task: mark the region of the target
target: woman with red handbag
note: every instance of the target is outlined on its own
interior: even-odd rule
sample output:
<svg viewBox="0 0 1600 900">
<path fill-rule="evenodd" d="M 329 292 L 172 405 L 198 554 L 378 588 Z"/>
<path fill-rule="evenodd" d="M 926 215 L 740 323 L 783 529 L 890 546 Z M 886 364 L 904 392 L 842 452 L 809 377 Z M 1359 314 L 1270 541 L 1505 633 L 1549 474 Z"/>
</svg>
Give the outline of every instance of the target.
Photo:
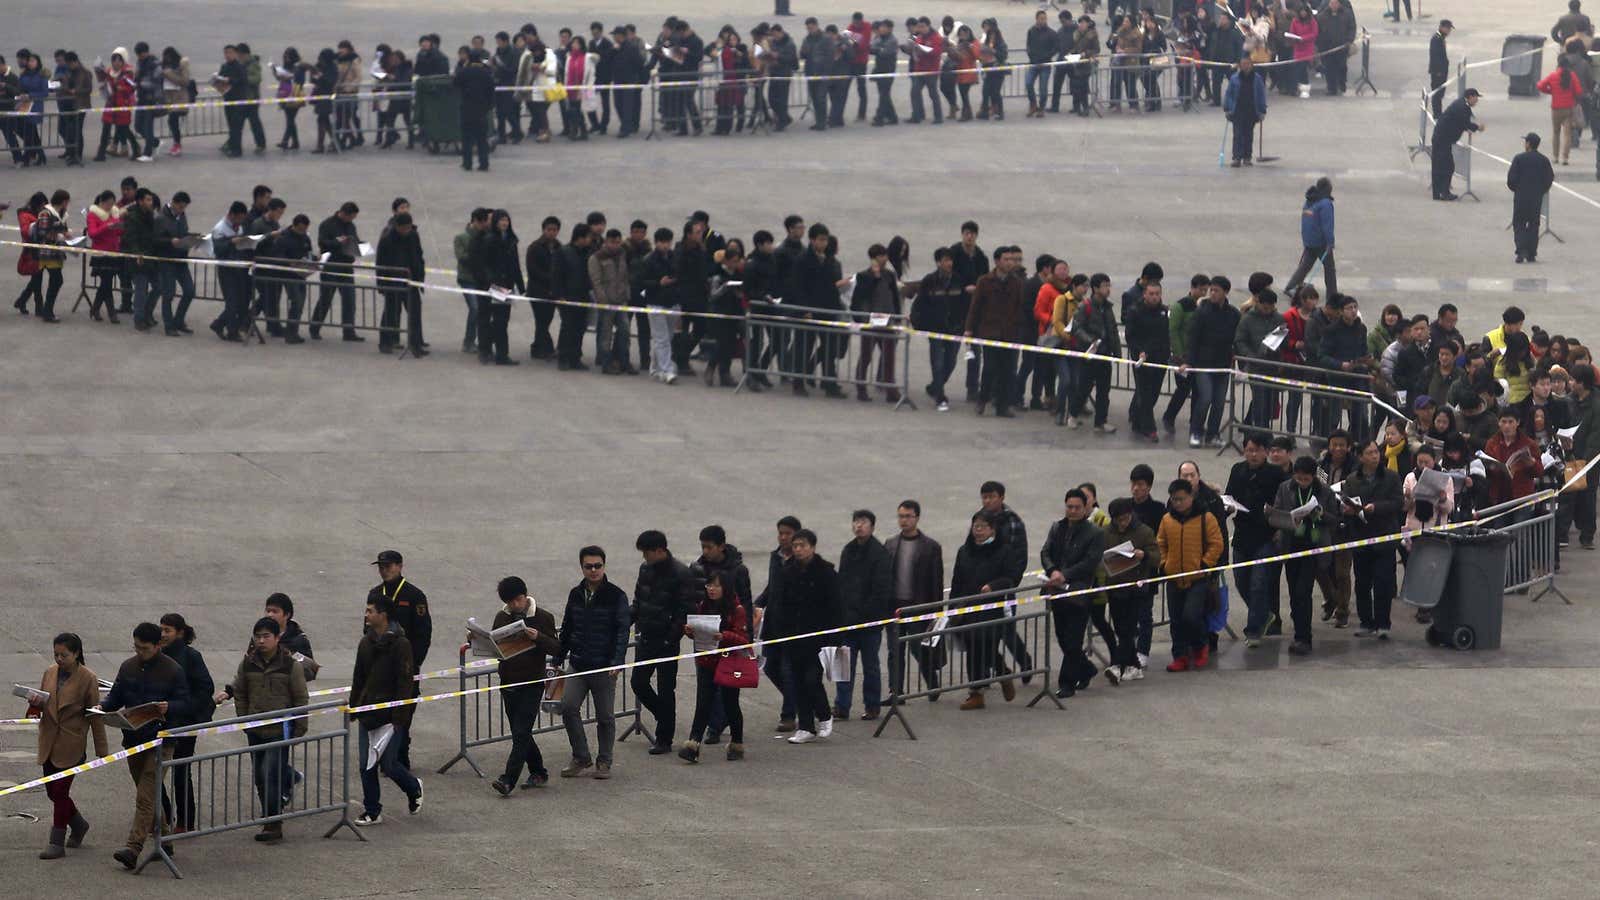
<svg viewBox="0 0 1600 900">
<path fill-rule="evenodd" d="M 705 655 L 696 658 L 697 685 L 695 710 L 690 735 L 678 755 L 689 763 L 698 763 L 701 740 L 708 725 L 713 706 L 720 695 L 731 737 L 726 758 L 731 761 L 744 759 L 743 718 L 739 705 L 740 684 L 747 682 L 752 688 L 756 682 L 757 663 L 746 648 L 727 653 Z M 728 575 L 720 570 L 708 575 L 703 599 L 695 613 L 701 615 L 721 616 L 718 648 L 742 647 L 750 642 L 746 614 Z M 686 624 L 684 633 L 692 639 L 694 630 Z"/>
</svg>

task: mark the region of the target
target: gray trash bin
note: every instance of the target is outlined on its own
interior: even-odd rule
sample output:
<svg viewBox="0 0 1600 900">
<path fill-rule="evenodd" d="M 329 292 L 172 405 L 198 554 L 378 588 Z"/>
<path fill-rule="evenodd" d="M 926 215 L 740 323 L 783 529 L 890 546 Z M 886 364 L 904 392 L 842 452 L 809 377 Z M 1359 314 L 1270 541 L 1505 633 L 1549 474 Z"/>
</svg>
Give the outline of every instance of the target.
<svg viewBox="0 0 1600 900">
<path fill-rule="evenodd" d="M 1402 590 L 1402 601 L 1419 608 L 1432 610 L 1433 621 L 1425 636 L 1430 645 L 1453 647 L 1460 650 L 1500 648 L 1501 642 L 1504 580 L 1507 554 L 1512 535 L 1491 529 L 1472 528 L 1421 535 L 1414 538 Z"/>
<path fill-rule="evenodd" d="M 1542 47 L 1547 39 L 1540 35 L 1514 34 L 1504 40 L 1501 57 L 1510 57 L 1519 54 L 1528 54 L 1512 59 L 1504 59 L 1500 65 L 1502 73 L 1509 77 L 1509 96 L 1538 96 L 1537 84 L 1542 76 L 1542 53 L 1527 53 L 1527 51 Z"/>
</svg>

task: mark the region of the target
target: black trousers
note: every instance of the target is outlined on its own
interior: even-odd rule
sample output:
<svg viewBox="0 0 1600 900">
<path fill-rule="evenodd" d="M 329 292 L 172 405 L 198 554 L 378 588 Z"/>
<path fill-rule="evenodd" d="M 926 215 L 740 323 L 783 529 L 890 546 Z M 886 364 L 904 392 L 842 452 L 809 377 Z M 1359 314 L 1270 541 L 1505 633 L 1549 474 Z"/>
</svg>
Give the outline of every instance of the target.
<svg viewBox="0 0 1600 900">
<path fill-rule="evenodd" d="M 982 386 L 979 393 L 979 402 L 993 401 L 997 413 L 1007 411 L 1013 399 L 1013 386 L 1017 365 L 1017 351 L 1012 349 L 985 347 L 983 351 L 984 361 Z"/>
<path fill-rule="evenodd" d="M 1159 397 L 1166 374 L 1166 370 L 1149 366 L 1142 366 L 1134 368 L 1135 390 L 1130 419 L 1133 430 L 1142 435 L 1152 434 L 1156 432 L 1154 409 Z M 1095 363 L 1095 365 L 1104 365 L 1110 368 L 1108 363 Z"/>
<path fill-rule="evenodd" d="M 815 733 L 817 721 L 831 719 L 831 707 L 823 682 L 823 671 L 819 655 L 820 647 L 811 641 L 793 641 L 786 645 L 782 656 L 788 660 L 793 674 L 796 693 L 795 701 L 799 729 Z"/>
<path fill-rule="evenodd" d="M 636 666 L 631 677 L 631 685 L 640 706 L 651 713 L 656 722 L 655 743 L 670 746 L 675 736 L 676 688 L 678 663 L 675 659 L 656 663 L 643 663 Z M 655 676 L 655 687 L 650 683 Z"/>
<path fill-rule="evenodd" d="M 743 718 L 739 703 L 740 689 L 735 687 L 718 687 L 714 681 L 715 668 L 696 665 L 696 702 L 689 739 L 697 742 L 703 740 L 704 735 L 713 718 L 713 709 L 717 708 L 718 701 L 730 731 L 732 743 L 743 743 Z"/>
<path fill-rule="evenodd" d="M 1302 255 L 1293 274 L 1285 284 L 1284 291 L 1285 295 L 1292 295 L 1294 289 L 1298 287 L 1320 258 L 1323 266 L 1324 285 L 1326 289 L 1326 296 L 1331 296 L 1337 293 L 1337 280 L 1335 256 L 1332 248 L 1318 246 L 1314 247 L 1303 247 Z"/>
<path fill-rule="evenodd" d="M 810 82 L 807 86 L 812 107 L 814 122 L 813 128 L 825 128 L 829 123 L 829 115 L 828 111 L 829 99 L 829 89 L 826 82 Z"/>
<path fill-rule="evenodd" d="M 354 286 L 341 282 L 330 282 L 325 280 L 320 284 L 318 298 L 312 313 L 311 334 L 319 334 L 321 325 L 329 314 L 333 295 L 337 291 L 340 297 L 340 320 L 346 335 L 354 335 L 355 309 L 356 303 Z"/>
<path fill-rule="evenodd" d="M 1163 422 L 1169 429 L 1175 426 L 1176 419 L 1184 404 L 1188 400 L 1192 387 L 1192 380 L 1189 376 L 1175 375 L 1173 392 L 1163 414 Z"/>
<path fill-rule="evenodd" d="M 555 351 L 555 346 L 550 334 L 550 326 L 555 316 L 556 306 L 548 302 L 530 301 L 535 326 L 534 339 L 530 345 L 530 353 L 535 359 L 551 356 Z"/>
<path fill-rule="evenodd" d="M 1089 609 L 1080 599 L 1050 600 L 1053 625 L 1058 644 L 1062 652 L 1062 659 L 1058 674 L 1058 686 L 1063 690 L 1096 674 L 1096 668 L 1088 659 L 1084 652 L 1085 637 L 1089 619 Z"/>
<path fill-rule="evenodd" d="M 1253 117 L 1247 118 L 1240 116 L 1236 113 L 1233 119 L 1232 161 L 1247 161 L 1253 159 L 1253 147 L 1254 135 L 1257 119 Z"/>
<path fill-rule="evenodd" d="M 1108 592 L 1108 608 L 1116 639 L 1111 658 L 1111 665 L 1124 667 L 1137 665 L 1137 642 L 1141 610 L 1149 605 L 1149 594 L 1145 588 L 1127 588 Z"/>
<path fill-rule="evenodd" d="M 1435 200 L 1451 193 L 1452 182 L 1456 167 L 1453 152 L 1454 144 L 1441 145 L 1436 141 L 1431 147 L 1432 164 L 1431 169 L 1432 191 Z"/>
<path fill-rule="evenodd" d="M 520 119 L 520 104 L 514 93 L 507 91 L 497 91 L 495 95 L 496 130 L 498 140 L 505 141 L 508 137 L 519 141 L 523 135 Z"/>
<path fill-rule="evenodd" d="M 489 151 L 487 122 L 474 117 L 472 121 L 462 120 L 461 125 L 461 150 L 463 167 L 471 167 L 474 150 L 477 154 L 479 168 L 487 168 Z"/>
<path fill-rule="evenodd" d="M 882 78 L 875 81 L 878 97 L 878 102 L 874 117 L 875 121 L 891 123 L 898 123 L 898 116 L 895 110 L 892 96 L 893 80 L 889 78 Z"/>
<path fill-rule="evenodd" d="M 1430 92 L 1430 101 L 1433 117 L 1437 121 L 1442 115 L 1444 88 L 1448 81 L 1449 77 L 1448 73 L 1441 73 L 1429 72 Z"/>
<path fill-rule="evenodd" d="M 781 127 L 786 127 L 792 122 L 792 118 L 788 111 L 788 107 L 791 82 L 786 79 L 772 80 L 767 86 L 768 100 L 774 123 Z"/>
<path fill-rule="evenodd" d="M 479 297 L 479 333 L 478 346 L 480 360 L 509 360 L 508 339 L 508 325 L 511 307 L 509 303 L 495 302 L 486 297 Z"/>
<path fill-rule="evenodd" d="M 541 752 L 533 736 L 533 730 L 537 723 L 543 695 L 542 687 L 537 685 L 503 689 L 501 696 L 511 738 L 511 747 L 501 779 L 502 783 L 516 785 L 525 765 L 530 775 L 549 777 L 544 765 Z"/>
<path fill-rule="evenodd" d="M 583 339 L 587 329 L 587 309 L 573 306 L 563 305 L 558 308 L 559 322 L 556 348 L 558 359 L 571 364 L 581 362 Z"/>
<path fill-rule="evenodd" d="M 615 95 L 614 100 L 619 121 L 619 134 L 632 134 L 639 130 L 641 103 L 641 91 L 626 89 L 613 92 Z"/>
<path fill-rule="evenodd" d="M 1326 88 L 1330 95 L 1342 94 L 1347 88 L 1348 62 L 1348 54 L 1342 50 L 1330 53 L 1322 58 L 1323 70 Z"/>
<path fill-rule="evenodd" d="M 1109 411 L 1109 394 L 1111 375 L 1111 364 L 1107 362 L 1085 360 L 1080 366 L 1077 393 L 1069 409 L 1069 414 L 1075 419 L 1081 414 L 1092 390 L 1094 394 L 1094 424 L 1098 426 L 1106 423 Z"/>
<path fill-rule="evenodd" d="M 1513 211 L 1512 224 L 1516 253 L 1519 257 L 1531 259 L 1537 256 L 1541 226 L 1541 214 L 1539 208 L 1525 209 L 1520 204 L 1516 204 Z"/>
</svg>

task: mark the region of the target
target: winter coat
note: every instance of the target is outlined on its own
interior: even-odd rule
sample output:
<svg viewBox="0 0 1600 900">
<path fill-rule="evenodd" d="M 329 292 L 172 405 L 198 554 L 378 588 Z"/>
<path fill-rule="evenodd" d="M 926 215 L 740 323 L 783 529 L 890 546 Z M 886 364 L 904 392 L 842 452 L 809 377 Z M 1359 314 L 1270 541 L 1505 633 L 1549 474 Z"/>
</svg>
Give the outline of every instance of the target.
<svg viewBox="0 0 1600 900">
<path fill-rule="evenodd" d="M 1275 502 L 1278 487 L 1287 476 L 1280 467 L 1265 463 L 1252 470 L 1244 460 L 1233 465 L 1224 491 L 1247 510 L 1235 513 L 1233 544 L 1240 555 L 1254 551 L 1274 538 L 1273 531 L 1264 514 L 1263 509 Z"/>
<path fill-rule="evenodd" d="M 1342 363 L 1357 360 L 1371 353 L 1366 340 L 1366 332 L 1359 320 L 1346 324 L 1341 318 L 1329 323 L 1322 332 L 1318 356 L 1320 365 L 1325 369 L 1339 370 Z"/>
<path fill-rule="evenodd" d="M 1177 588 L 1186 588 L 1201 580 L 1208 580 L 1216 575 L 1178 574 L 1195 572 L 1215 566 L 1221 560 L 1224 549 L 1224 539 L 1216 517 L 1195 502 L 1184 515 L 1170 510 L 1163 519 L 1157 533 L 1157 540 L 1163 571 L 1166 575 L 1179 575 L 1171 581 Z"/>
<path fill-rule="evenodd" d="M 805 565 L 792 557 L 781 566 L 776 590 L 769 586 L 767 608 L 762 635 L 767 638 L 789 637 L 838 627 L 844 622 L 839 577 L 833 564 L 818 555 Z M 787 653 L 814 653 L 829 642 L 837 643 L 838 637 L 828 636 L 786 642 Z"/>
<path fill-rule="evenodd" d="M 1086 519 L 1075 524 L 1064 518 L 1053 523 L 1040 552 L 1041 565 L 1047 577 L 1059 571 L 1066 581 L 1066 587 L 1070 590 L 1092 587 L 1103 560 L 1105 540 L 1102 530 Z"/>
<path fill-rule="evenodd" d="M 944 571 L 941 545 L 929 536 L 920 533 L 915 539 L 908 540 L 897 534 L 885 541 L 885 549 L 891 560 L 891 575 L 895 582 L 893 595 L 897 608 L 900 602 L 899 594 L 904 593 L 908 595 L 906 602 L 915 605 L 941 601 L 944 595 Z M 899 583 L 899 556 L 902 552 L 918 554 L 911 562 L 910 583 L 903 592 Z"/>
<path fill-rule="evenodd" d="M 1303 247 L 1332 249 L 1335 242 L 1333 199 L 1313 186 L 1307 190 L 1300 223 Z"/>
<path fill-rule="evenodd" d="M 1319 31 L 1319 23 L 1315 17 L 1302 18 L 1297 15 L 1289 24 L 1287 33 L 1300 39 L 1293 42 L 1293 59 L 1297 62 L 1309 61 L 1316 54 Z"/>
<path fill-rule="evenodd" d="M 641 563 L 630 614 L 639 639 L 639 657 L 644 658 L 646 654 L 659 655 L 675 652 L 681 638 L 688 611 L 696 605 L 703 592 L 703 585 L 696 582 L 687 565 L 670 555 L 658 563 Z"/>
<path fill-rule="evenodd" d="M 1165 304 L 1153 307 L 1141 301 L 1124 317 L 1124 328 L 1130 358 L 1137 359 L 1141 353 L 1145 355 L 1147 363 L 1167 364 L 1171 358 L 1171 341 L 1169 323 L 1169 311 Z"/>
<path fill-rule="evenodd" d="M 214 695 L 216 686 L 200 652 L 179 639 L 162 648 L 162 652 L 177 662 L 184 673 L 190 699 L 182 713 L 175 715 L 169 711 L 166 726 L 173 727 L 199 724 L 211 721 L 215 708 Z"/>
<path fill-rule="evenodd" d="M 303 665 L 291 657 L 291 651 L 281 643 L 269 661 L 252 648 L 239 663 L 232 685 L 232 692 L 235 702 L 235 716 L 256 716 L 308 705 L 309 699 Z M 287 723 L 279 723 L 250 729 L 248 734 L 269 739 L 281 739 L 286 724 L 294 737 L 305 736 L 308 724 L 303 717 Z"/>
<path fill-rule="evenodd" d="M 554 617 L 549 610 L 535 606 L 528 615 L 521 617 L 525 625 L 538 633 L 532 649 L 500 662 L 498 666 L 498 675 L 501 684 L 515 684 L 537 680 L 543 678 L 548 658 L 558 657 L 562 647 Z M 503 607 L 494 618 L 492 628 L 496 630 L 512 623 L 517 618 Z"/>
<path fill-rule="evenodd" d="M 101 700 L 99 707 L 107 712 L 159 701 L 168 703 L 165 722 L 176 723 L 188 717 L 190 704 L 189 683 L 181 666 L 168 655 L 158 652 L 147 662 L 134 655 L 121 665 L 111 688 Z M 123 731 L 123 747 L 130 747 L 153 740 L 164 726 L 163 720 L 154 720 L 137 729 Z"/>
<path fill-rule="evenodd" d="M 1189 326 L 1186 361 L 1189 366 L 1199 368 L 1226 368 L 1232 365 L 1234 344 L 1241 316 L 1239 310 L 1226 302 L 1219 304 L 1207 300 L 1198 304 Z"/>
<path fill-rule="evenodd" d="M 1168 323 L 1170 345 L 1174 361 L 1182 363 L 1188 360 L 1188 329 L 1193 317 L 1197 310 L 1199 302 L 1187 294 L 1169 309 Z"/>
<path fill-rule="evenodd" d="M 1401 476 L 1381 463 L 1373 476 L 1366 476 L 1359 466 L 1343 483 L 1341 493 L 1347 497 L 1359 497 L 1363 505 L 1373 504 L 1374 512 L 1363 513 L 1346 504 L 1341 510 L 1341 517 L 1345 530 L 1345 539 L 1352 540 L 1376 537 L 1394 533 L 1399 530 L 1404 510 Z"/>
<path fill-rule="evenodd" d="M 1125 585 L 1154 576 L 1160 571 L 1161 556 L 1159 543 L 1153 530 L 1136 516 L 1131 521 L 1128 531 L 1117 530 L 1114 523 L 1109 523 L 1103 530 L 1104 547 L 1107 551 L 1124 543 L 1131 543 L 1135 550 L 1144 550 L 1145 557 L 1131 568 L 1114 577 L 1110 575 L 1104 564 L 1104 555 L 1098 577 L 1099 582 L 1111 585 Z"/>
<path fill-rule="evenodd" d="M 560 631 L 560 649 L 555 661 L 558 665 L 564 660 L 569 663 L 571 671 L 583 671 L 623 664 L 626 659 L 632 617 L 627 595 L 608 580 L 604 580 L 591 597 L 584 581 L 577 585 L 569 593 Z"/>
<path fill-rule="evenodd" d="M 708 598 L 701 598 L 694 612 L 698 615 L 721 615 L 721 620 L 719 625 L 718 648 L 740 647 L 747 645 L 751 642 L 749 630 L 749 615 L 744 605 L 737 603 L 732 604 L 730 612 L 724 612 L 719 601 L 713 601 Z M 708 655 L 695 657 L 695 664 L 698 668 L 715 670 L 721 655 Z"/>
<path fill-rule="evenodd" d="M 1004 549 L 995 537 L 986 544 L 978 545 L 970 535 L 958 550 L 951 580 L 950 598 L 954 599 L 972 597 L 987 593 L 1010 590 L 1017 586 L 1005 571 Z"/>
<path fill-rule="evenodd" d="M 1270 360 L 1278 356 L 1277 351 L 1271 349 L 1261 342 L 1284 324 L 1284 317 L 1274 309 L 1270 310 L 1264 307 L 1252 306 L 1248 312 L 1241 314 L 1236 330 L 1233 349 L 1236 356 L 1254 359 Z"/>
<path fill-rule="evenodd" d="M 851 540 L 840 551 L 838 568 L 843 624 L 852 625 L 887 618 L 893 614 L 893 562 L 883 544 L 874 536 L 870 536 L 864 541 Z"/>
<path fill-rule="evenodd" d="M 417 683 L 413 678 L 415 673 L 411 644 L 401 626 L 392 620 L 382 633 L 367 630 L 358 646 L 350 693 L 350 705 L 357 706 L 403 700 L 417 696 Z M 392 723 L 398 728 L 409 728 L 414 714 L 415 704 L 358 713 L 358 720 L 371 730 Z"/>
<path fill-rule="evenodd" d="M 1121 357 L 1121 345 L 1111 299 L 1099 300 L 1092 295 L 1079 302 L 1073 321 L 1073 333 L 1084 351 L 1098 341 L 1099 345 L 1095 352 L 1099 356 Z"/>
<path fill-rule="evenodd" d="M 1341 523 L 1340 504 L 1328 484 L 1319 479 L 1312 482 L 1309 489 L 1302 490 L 1291 476 L 1279 485 L 1273 505 L 1277 510 L 1290 511 L 1301 505 L 1300 496 L 1316 497 L 1320 509 L 1294 528 L 1279 529 L 1277 539 L 1280 549 L 1297 550 L 1330 545 Z"/>
<path fill-rule="evenodd" d="M 39 688 L 51 695 L 39 712 L 37 762 L 41 765 L 49 764 L 59 769 L 75 766 L 84 760 L 86 741 L 92 731 L 96 758 L 109 754 L 105 725 L 97 718 L 91 722 L 84 711 L 100 704 L 99 682 L 95 672 L 80 664 L 64 684 L 60 682 L 58 665 L 52 665 L 44 672 Z"/>
</svg>

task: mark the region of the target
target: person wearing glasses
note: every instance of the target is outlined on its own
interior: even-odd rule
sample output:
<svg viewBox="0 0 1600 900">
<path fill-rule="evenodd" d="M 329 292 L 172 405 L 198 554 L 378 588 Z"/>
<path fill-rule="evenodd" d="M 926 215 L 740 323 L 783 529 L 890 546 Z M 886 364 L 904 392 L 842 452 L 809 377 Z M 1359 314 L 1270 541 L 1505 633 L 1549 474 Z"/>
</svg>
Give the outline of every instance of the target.
<svg viewBox="0 0 1600 900">
<path fill-rule="evenodd" d="M 559 773 L 565 778 L 578 777 L 592 771 L 594 779 L 609 779 L 616 731 L 613 715 L 617 667 L 625 664 L 632 617 L 627 595 L 606 577 L 606 553 L 601 547 L 590 545 L 578 551 L 583 580 L 570 591 L 560 630 L 560 649 L 555 658 L 556 667 L 566 661 L 570 674 L 566 677 L 562 697 L 562 718 L 572 750 L 572 762 Z M 592 756 L 583 725 L 583 701 L 592 695 L 599 752 Z"/>
</svg>

